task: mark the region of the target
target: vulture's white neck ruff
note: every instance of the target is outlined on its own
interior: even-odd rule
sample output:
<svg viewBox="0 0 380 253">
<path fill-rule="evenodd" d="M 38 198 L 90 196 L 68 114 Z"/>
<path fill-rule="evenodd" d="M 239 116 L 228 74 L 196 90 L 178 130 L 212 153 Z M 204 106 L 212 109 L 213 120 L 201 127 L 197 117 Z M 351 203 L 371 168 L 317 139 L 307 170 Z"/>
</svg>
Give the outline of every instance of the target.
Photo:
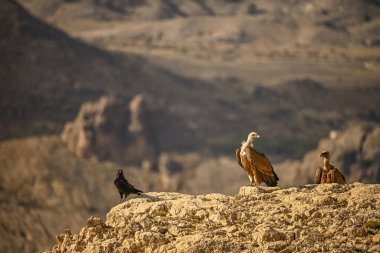
<svg viewBox="0 0 380 253">
<path fill-rule="evenodd" d="M 250 132 L 248 136 L 246 141 L 243 142 L 241 147 L 240 154 L 242 156 L 246 154 L 245 150 L 250 146 L 251 147 L 253 147 L 253 141 L 255 138 L 259 138 L 260 137 L 257 133 L 253 132 Z"/>
<path fill-rule="evenodd" d="M 240 154 L 241 156 L 246 154 L 245 149 L 250 146 L 254 147 L 253 146 L 253 140 L 251 139 L 246 140 L 248 141 L 243 142 L 242 146 L 241 147 Z"/>
</svg>

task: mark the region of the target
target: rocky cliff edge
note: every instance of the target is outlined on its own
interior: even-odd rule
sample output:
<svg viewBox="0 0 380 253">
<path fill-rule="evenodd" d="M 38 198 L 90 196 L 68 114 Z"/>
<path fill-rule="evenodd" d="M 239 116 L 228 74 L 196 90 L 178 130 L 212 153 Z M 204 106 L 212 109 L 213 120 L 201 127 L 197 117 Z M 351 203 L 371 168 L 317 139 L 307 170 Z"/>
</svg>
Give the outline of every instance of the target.
<svg viewBox="0 0 380 253">
<path fill-rule="evenodd" d="M 110 209 L 105 222 L 98 218 L 92 216 L 79 234 L 73 234 L 68 230 L 57 236 L 57 243 L 50 252 L 215 252 L 376 252 L 380 252 L 380 185 L 355 183 L 348 185 L 327 184 L 323 185 L 309 185 L 288 189 L 257 187 L 241 187 L 237 196 L 228 196 L 215 193 L 195 196 L 169 192 L 161 193 L 152 192 L 143 197 L 131 199 Z"/>
</svg>

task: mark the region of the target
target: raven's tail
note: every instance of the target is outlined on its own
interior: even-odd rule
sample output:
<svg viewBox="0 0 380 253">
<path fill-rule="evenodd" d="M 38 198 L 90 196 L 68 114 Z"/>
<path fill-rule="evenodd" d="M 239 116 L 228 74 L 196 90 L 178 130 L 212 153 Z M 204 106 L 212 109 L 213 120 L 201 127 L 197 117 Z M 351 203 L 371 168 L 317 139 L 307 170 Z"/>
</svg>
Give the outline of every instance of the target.
<svg viewBox="0 0 380 253">
<path fill-rule="evenodd" d="M 135 189 L 135 192 L 134 193 L 138 195 L 141 195 L 143 192 L 141 190 Z"/>
</svg>

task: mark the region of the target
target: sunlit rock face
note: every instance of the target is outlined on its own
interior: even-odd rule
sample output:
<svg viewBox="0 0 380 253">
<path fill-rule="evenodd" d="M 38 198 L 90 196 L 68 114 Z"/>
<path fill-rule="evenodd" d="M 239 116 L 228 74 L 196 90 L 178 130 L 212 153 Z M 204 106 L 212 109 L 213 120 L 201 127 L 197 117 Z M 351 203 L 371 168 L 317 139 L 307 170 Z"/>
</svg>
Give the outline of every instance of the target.
<svg viewBox="0 0 380 253">
<path fill-rule="evenodd" d="M 380 186 L 356 183 L 349 185 L 328 184 L 320 185 L 308 185 L 296 188 L 281 189 L 277 187 L 242 187 L 237 195 L 233 197 L 215 193 L 203 195 L 189 195 L 171 192 L 161 193 L 153 192 L 140 198 L 131 199 L 111 209 L 104 222 L 98 218 L 91 217 L 79 234 L 72 234 L 68 230 L 57 237 L 57 243 L 50 252 L 91 252 L 96 251 L 115 252 L 255 252 L 350 252 L 358 249 L 368 252 L 378 252 L 380 247 L 377 235 L 376 221 L 380 221 L 380 214 L 378 210 L 380 203 Z"/>
</svg>

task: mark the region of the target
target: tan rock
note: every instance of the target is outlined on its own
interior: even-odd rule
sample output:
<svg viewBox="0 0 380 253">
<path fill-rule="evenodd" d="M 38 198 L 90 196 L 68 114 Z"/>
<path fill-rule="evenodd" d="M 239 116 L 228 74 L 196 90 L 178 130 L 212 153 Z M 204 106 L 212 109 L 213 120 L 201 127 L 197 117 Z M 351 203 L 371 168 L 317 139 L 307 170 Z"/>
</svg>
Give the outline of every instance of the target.
<svg viewBox="0 0 380 253">
<path fill-rule="evenodd" d="M 361 201 L 371 201 L 375 206 L 380 206 L 380 185 L 355 184 L 348 186 L 343 192 L 339 186 L 303 187 L 293 191 L 277 189 L 263 190 L 259 187 L 243 187 L 239 192 L 256 195 L 238 195 L 231 197 L 219 194 L 211 194 L 194 196 L 176 193 L 147 193 L 155 200 L 141 199 L 131 199 L 111 209 L 104 224 L 99 218 L 91 217 L 78 235 L 67 232 L 57 236 L 57 245 L 53 246 L 52 252 L 73 252 L 77 251 L 86 252 L 100 251 L 117 252 L 154 252 L 158 251 L 173 252 L 350 252 L 354 249 L 371 252 L 378 252 L 379 238 L 368 233 L 365 226 L 367 217 L 376 217 L 377 211 L 370 208 L 364 209 L 357 205 L 337 205 L 341 199 L 354 202 Z"/>
<path fill-rule="evenodd" d="M 377 235 L 372 236 L 372 242 L 378 244 L 380 244 L 380 234 L 375 234 Z"/>
<path fill-rule="evenodd" d="M 274 192 L 281 189 L 278 187 L 271 187 L 253 186 L 242 186 L 239 191 L 239 195 L 243 196 L 247 196 L 256 195 L 260 193 L 269 193 Z"/>
<path fill-rule="evenodd" d="M 229 233 L 234 233 L 238 231 L 238 228 L 234 225 L 229 227 L 225 230 Z"/>
<path fill-rule="evenodd" d="M 172 234 L 174 236 L 178 236 L 180 232 L 179 228 L 176 226 L 175 225 L 171 226 L 168 230 L 168 232 Z"/>
<path fill-rule="evenodd" d="M 286 240 L 286 238 L 285 234 L 278 230 L 270 227 L 265 226 L 267 227 L 260 227 L 253 235 L 253 239 L 257 240 L 260 244 L 264 244 L 268 242 L 272 242 Z"/>
<path fill-rule="evenodd" d="M 368 234 L 365 228 L 361 227 L 350 227 L 348 228 L 347 228 L 343 231 L 345 232 L 349 235 L 352 235 L 354 237 L 364 237 Z"/>
<path fill-rule="evenodd" d="M 102 220 L 99 218 L 91 216 L 88 220 L 86 226 L 86 227 L 90 228 L 91 227 L 95 227 L 102 224 Z"/>
<path fill-rule="evenodd" d="M 380 252 L 380 244 L 375 244 L 377 245 L 374 245 L 370 247 L 369 246 L 368 252 L 372 253 L 376 253 Z"/>
</svg>

